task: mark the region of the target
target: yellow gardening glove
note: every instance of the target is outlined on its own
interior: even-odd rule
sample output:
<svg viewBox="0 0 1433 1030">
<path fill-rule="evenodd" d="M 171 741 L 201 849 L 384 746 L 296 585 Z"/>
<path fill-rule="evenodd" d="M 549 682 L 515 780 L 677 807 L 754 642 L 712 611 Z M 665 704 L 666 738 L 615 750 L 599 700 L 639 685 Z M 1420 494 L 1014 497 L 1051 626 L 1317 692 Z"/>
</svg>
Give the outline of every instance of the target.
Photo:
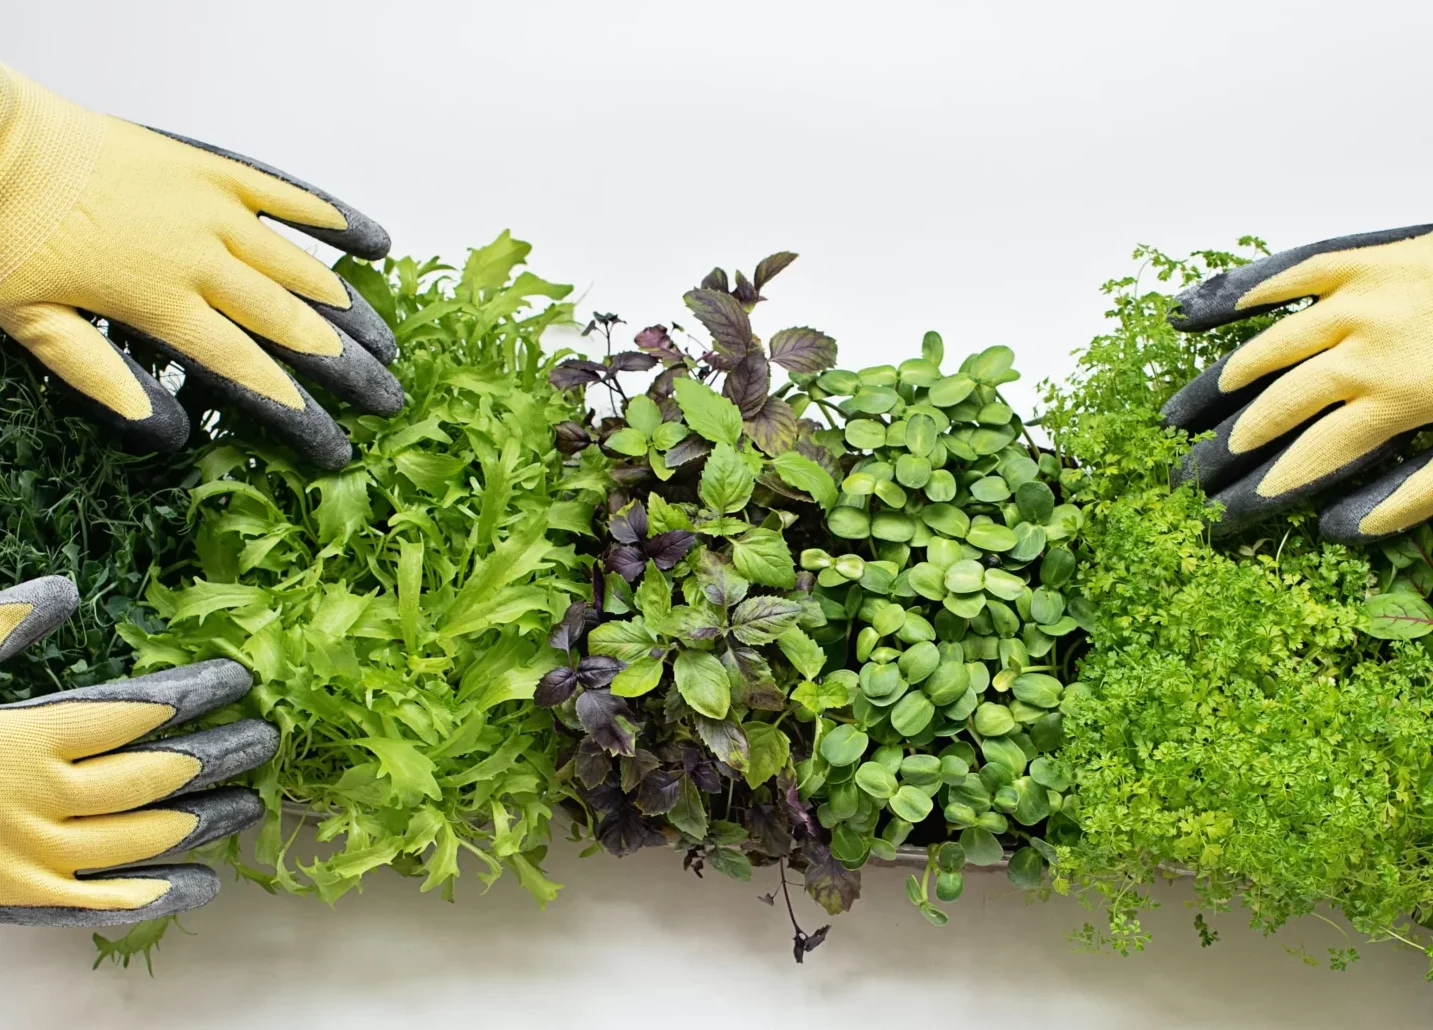
<svg viewBox="0 0 1433 1030">
<path fill-rule="evenodd" d="M 1280 321 L 1207 369 L 1166 404 L 1165 416 L 1172 424 L 1194 431 L 1215 430 L 1215 436 L 1194 446 L 1181 473 L 1195 479 L 1226 511 L 1216 529 L 1236 530 L 1308 497 L 1322 493 L 1330 499 L 1319 520 L 1322 535 L 1337 542 L 1364 543 L 1400 532 L 1433 516 L 1433 451 L 1407 460 L 1357 490 L 1345 484 L 1349 477 L 1395 454 L 1413 431 L 1433 422 L 1433 224 L 1329 240 L 1277 254 L 1216 276 L 1179 295 L 1180 314 L 1170 320 L 1180 329 L 1203 330 L 1251 316 L 1300 298 L 1316 298 L 1316 303 Z"/>
<path fill-rule="evenodd" d="M 217 660 L 0 707 L 0 922 L 40 925 L 103 926 L 166 915 L 207 903 L 218 892 L 218 877 L 208 866 L 189 864 L 117 868 L 185 851 L 240 830 L 263 815 L 263 804 L 252 790 L 232 787 L 199 790 L 268 761 L 277 749 L 278 732 L 261 720 L 241 720 L 213 729 L 146 743 L 132 743 L 152 731 L 176 725 L 243 696 L 251 686 L 251 674 L 236 662 Z M 43 577 L 0 592 L 0 661 L 48 633 L 69 616 L 78 601 L 74 586 L 62 577 Z"/>
<path fill-rule="evenodd" d="M 344 203 L 275 169 L 206 145 L 78 108 L 0 64 L 0 327 L 94 405 L 97 418 L 115 426 L 145 449 L 175 449 L 188 439 L 188 419 L 175 399 L 114 344 L 127 340 L 142 342 L 178 362 L 189 376 L 240 406 L 325 468 L 341 467 L 352 453 L 335 421 L 269 355 L 275 355 L 328 391 L 370 413 L 391 414 L 403 405 L 402 387 L 384 367 L 397 353 L 392 333 L 372 308 L 327 267 L 259 221 L 264 214 L 358 257 L 379 258 L 388 252 L 389 238 L 382 228 Z M 109 339 L 85 315 L 109 319 Z"/>
</svg>

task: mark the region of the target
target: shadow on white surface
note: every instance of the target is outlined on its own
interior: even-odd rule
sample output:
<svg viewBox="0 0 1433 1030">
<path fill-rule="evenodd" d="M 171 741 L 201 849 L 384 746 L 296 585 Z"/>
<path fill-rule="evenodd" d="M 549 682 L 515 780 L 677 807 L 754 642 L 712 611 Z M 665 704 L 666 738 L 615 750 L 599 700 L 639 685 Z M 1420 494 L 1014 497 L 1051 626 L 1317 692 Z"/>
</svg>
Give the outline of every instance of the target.
<svg viewBox="0 0 1433 1030">
<path fill-rule="evenodd" d="M 1283 949 L 1302 945 L 1315 955 L 1344 941 L 1332 927 L 1309 919 L 1269 939 L 1248 930 L 1237 913 L 1213 920 L 1223 939 L 1208 950 L 1197 946 L 1185 883 L 1159 891 L 1162 906 L 1146 920 L 1156 937 L 1147 953 L 1129 958 L 1077 953 L 1062 935 L 1085 920 L 1083 910 L 1068 900 L 1031 904 L 998 873 L 971 875 L 948 928 L 929 927 L 905 900 L 901 870 L 869 870 L 855 911 L 835 920 L 830 939 L 801 966 L 792 963 L 786 914 L 761 904 L 756 896 L 776 886 L 775 870 L 758 870 L 752 884 L 682 873 L 678 856 L 656 850 L 619 861 L 603 856 L 580 860 L 571 844 L 554 846 L 551 873 L 570 886 L 544 914 L 509 876 L 483 898 L 471 876 L 463 878 L 457 904 L 449 905 L 393 874 L 375 875 L 366 891 L 329 908 L 311 899 L 268 896 L 252 886 L 228 884 L 216 902 L 184 919 L 194 936 L 169 935 L 149 979 L 142 967 L 87 969 L 93 953 L 87 932 L 0 927 L 0 959 L 7 983 L 30 985 L 9 994 L 6 1027 L 101 1025 L 111 1027 L 409 1026 L 439 1020 L 494 1027 L 866 1027 L 940 1019 L 962 1024 L 1010 1027 L 1191 1028 L 1348 1028 L 1427 1019 L 1433 999 L 1420 955 L 1386 945 L 1362 947 L 1364 958 L 1344 974 L 1306 967 Z M 809 932 L 826 919 L 804 898 L 799 916 Z"/>
</svg>

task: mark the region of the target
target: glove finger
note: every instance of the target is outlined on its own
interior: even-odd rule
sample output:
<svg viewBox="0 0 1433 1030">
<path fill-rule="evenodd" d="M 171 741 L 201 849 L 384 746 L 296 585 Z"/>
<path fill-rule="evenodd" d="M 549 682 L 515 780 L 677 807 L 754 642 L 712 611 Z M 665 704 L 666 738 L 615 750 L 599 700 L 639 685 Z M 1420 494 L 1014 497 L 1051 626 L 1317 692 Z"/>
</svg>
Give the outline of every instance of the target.
<svg viewBox="0 0 1433 1030">
<path fill-rule="evenodd" d="M 1433 225 L 1419 225 L 1402 228 L 1335 238 L 1288 250 L 1218 274 L 1176 296 L 1178 311 L 1170 316 L 1170 323 L 1183 331 L 1202 331 L 1258 314 L 1303 297 L 1324 295 L 1336 285 L 1338 262 L 1316 261 L 1320 256 L 1391 243 L 1421 236 L 1433 231 Z"/>
<path fill-rule="evenodd" d="M 66 621 L 77 607 L 79 600 L 78 590 L 67 577 L 46 575 L 0 591 L 0 662 L 47 635 Z"/>
<path fill-rule="evenodd" d="M 1349 493 L 1321 511 L 1319 527 L 1322 537 L 1333 542 L 1357 545 L 1367 544 L 1398 534 L 1433 517 L 1433 451 L 1426 451 L 1402 463 L 1369 484 Z"/>
<path fill-rule="evenodd" d="M 2 328 L 83 399 L 92 419 L 117 431 L 138 450 L 171 452 L 180 448 L 189 440 L 189 418 L 174 397 L 84 317 L 72 308 L 50 304 L 33 304 L 11 313 Z"/>
<path fill-rule="evenodd" d="M 90 816 L 134 810 L 157 801 L 225 781 L 269 761 L 277 751 L 279 735 L 276 729 L 261 720 L 249 719 L 186 735 L 135 744 L 71 765 L 63 776 L 64 811 L 69 816 Z"/>
<path fill-rule="evenodd" d="M 238 259 L 300 297 L 328 321 L 353 338 L 384 364 L 390 364 L 397 355 L 396 342 L 391 328 L 351 285 L 308 253 L 260 222 L 254 221 L 248 225 L 236 226 L 226 241 L 230 252 Z"/>
<path fill-rule="evenodd" d="M 162 340 L 134 327 L 111 322 L 111 332 L 138 341 L 172 358 L 184 367 L 187 376 L 215 394 L 228 400 L 271 429 L 309 460 L 323 469 L 337 469 L 346 465 L 352 453 L 348 439 L 332 417 L 241 328 L 210 308 L 202 318 L 204 325 L 190 330 L 196 337 L 174 342 Z"/>
<path fill-rule="evenodd" d="M 1245 453 L 1264 446 L 1337 404 L 1351 401 L 1360 396 L 1361 386 L 1345 356 L 1334 352 L 1326 352 L 1299 365 L 1273 380 L 1238 416 L 1228 436 L 1227 447 L 1233 454 Z"/>
<path fill-rule="evenodd" d="M 97 871 L 180 854 L 244 829 L 264 816 L 264 806 L 256 792 L 244 788 L 227 787 L 176 798 L 141 810 L 68 820 L 63 826 L 60 840 L 46 850 L 46 858 L 64 868 Z"/>
<path fill-rule="evenodd" d="M 161 130 L 152 130 L 171 139 L 237 164 L 240 168 L 227 167 L 237 181 L 251 210 L 287 224 L 312 237 L 357 257 L 373 260 L 387 256 L 391 243 L 388 233 L 377 223 L 346 203 L 319 189 L 270 166 L 224 149 Z"/>
<path fill-rule="evenodd" d="M 368 350 L 356 344 L 347 334 L 325 320 L 318 311 L 260 272 L 239 261 L 228 262 L 205 288 L 206 299 L 219 311 L 255 335 L 267 349 L 335 395 L 370 414 L 391 415 L 403 406 L 403 391 L 398 381 Z"/>
<path fill-rule="evenodd" d="M 1366 416 L 1349 405 L 1335 409 L 1270 446 L 1275 452 L 1251 471 L 1208 498 L 1224 506 L 1224 515 L 1211 528 L 1215 537 L 1237 532 L 1327 490 L 1350 477 L 1390 457 L 1409 439 L 1410 434 L 1401 434 L 1357 453 L 1343 464 L 1298 486 L 1282 490 L 1271 488 L 1280 481 L 1273 471 L 1294 452 L 1292 467 L 1308 469 L 1308 459 L 1294 450 L 1309 433 L 1315 433 L 1315 444 L 1324 433 L 1344 434 L 1360 419 Z M 1327 423 L 1329 427 L 1321 433 L 1316 432 Z"/>
<path fill-rule="evenodd" d="M 147 675 L 73 690 L 5 705 L 5 712 L 55 708 L 54 724 L 46 727 L 59 757 L 74 760 L 110 751 L 130 742 L 143 733 L 183 723 L 242 698 L 252 687 L 252 674 L 240 664 L 226 659 L 215 659 Z M 141 721 L 116 718 L 117 710 L 121 707 L 139 711 Z"/>
<path fill-rule="evenodd" d="M 194 864 L 159 865 L 88 875 L 81 880 L 55 875 L 54 882 L 43 885 L 52 893 L 65 899 L 65 904 L 46 906 L 0 906 L 0 923 L 42 926 L 97 927 L 119 925 L 170 915 L 206 904 L 217 895 L 220 885 L 219 876 L 210 867 Z"/>
</svg>

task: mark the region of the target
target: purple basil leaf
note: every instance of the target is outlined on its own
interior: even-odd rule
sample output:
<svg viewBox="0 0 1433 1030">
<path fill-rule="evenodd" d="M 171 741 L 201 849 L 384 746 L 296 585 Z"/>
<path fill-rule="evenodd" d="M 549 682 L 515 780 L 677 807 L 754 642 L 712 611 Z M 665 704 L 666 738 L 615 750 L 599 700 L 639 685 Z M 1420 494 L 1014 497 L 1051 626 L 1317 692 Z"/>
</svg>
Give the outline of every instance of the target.
<svg viewBox="0 0 1433 1030">
<path fill-rule="evenodd" d="M 604 564 L 608 570 L 619 575 L 629 583 L 635 583 L 645 571 L 646 557 L 639 547 L 628 545 L 609 547 L 604 556 Z"/>
<path fill-rule="evenodd" d="M 804 830 L 805 838 L 810 841 L 819 842 L 821 837 L 821 831 L 813 817 L 810 810 L 800 799 L 795 779 L 781 779 L 778 783 L 782 799 L 793 826 L 799 826 Z"/>
<path fill-rule="evenodd" d="M 845 475 L 836 458 L 828 449 L 812 440 L 807 438 L 802 438 L 797 441 L 796 449 L 798 453 L 814 461 L 829 473 L 837 483 L 841 482 Z M 798 422 L 798 432 L 800 428 L 800 422 Z"/>
<path fill-rule="evenodd" d="M 594 811 L 600 813 L 612 812 L 624 807 L 630 807 L 626 794 L 620 787 L 617 777 L 609 773 L 608 777 L 596 787 L 580 792 L 585 803 Z M 583 739 L 600 752 L 601 748 L 590 737 Z"/>
<path fill-rule="evenodd" d="M 780 398 L 767 397 L 761 412 L 753 419 L 745 422 L 746 431 L 757 447 L 772 457 L 790 449 L 796 444 L 796 422 L 794 413 L 788 404 Z"/>
<path fill-rule="evenodd" d="M 674 380 L 679 376 L 685 377 L 687 373 L 686 365 L 676 365 L 666 369 L 659 374 L 648 389 L 648 395 L 658 401 L 671 397 L 674 391 Z"/>
<path fill-rule="evenodd" d="M 646 553 L 661 570 L 671 570 L 695 545 L 698 539 L 692 532 L 681 530 L 672 530 L 658 535 L 645 542 Z"/>
<path fill-rule="evenodd" d="M 584 687 L 590 689 L 608 686 L 616 675 L 624 669 L 627 663 L 611 656 L 585 656 L 579 663 L 576 670 L 577 681 Z"/>
<path fill-rule="evenodd" d="M 681 360 L 681 353 L 670 336 L 666 327 L 662 325 L 655 325 L 646 328 L 637 334 L 634 339 L 635 345 L 642 350 L 656 355 L 666 361 Z"/>
<path fill-rule="evenodd" d="M 638 500 L 632 502 L 630 507 L 625 511 L 613 516 L 609 522 L 609 534 L 621 544 L 642 544 L 646 539 L 649 526 L 647 512 L 642 502 Z"/>
<path fill-rule="evenodd" d="M 687 292 L 683 300 L 712 336 L 715 350 L 734 363 L 746 355 L 752 342 L 752 332 L 749 318 L 739 302 L 729 294 L 709 289 L 701 289 Z"/>
<path fill-rule="evenodd" d="M 711 444 L 696 433 L 692 433 L 667 451 L 664 456 L 668 468 L 674 468 L 707 455 L 711 450 Z"/>
<path fill-rule="evenodd" d="M 717 371 L 728 372 L 734 369 L 739 360 L 739 356 L 729 356 L 713 350 L 704 353 L 701 358 L 702 363 Z"/>
<path fill-rule="evenodd" d="M 745 822 L 751 838 L 757 842 L 761 852 L 773 858 L 783 858 L 790 854 L 794 843 L 790 831 L 773 804 L 760 804 L 750 807 Z"/>
<path fill-rule="evenodd" d="M 830 928 L 828 923 L 809 935 L 798 929 L 793 937 L 795 962 L 802 964 L 804 960 L 804 956 L 817 948 L 826 938 Z"/>
<path fill-rule="evenodd" d="M 604 690 L 587 690 L 578 697 L 576 704 L 576 713 L 581 724 L 597 743 L 610 753 L 631 756 L 635 751 L 635 737 L 638 727 L 634 716 L 624 698 L 617 697 Z"/>
<path fill-rule="evenodd" d="M 611 361 L 611 369 L 616 372 L 632 372 L 649 370 L 658 364 L 658 359 L 653 355 L 637 351 L 625 351 L 613 355 Z"/>
<path fill-rule="evenodd" d="M 837 354 L 836 341 L 817 330 L 807 327 L 794 327 L 778 331 L 769 339 L 768 346 L 771 360 L 792 372 L 801 373 L 816 373 L 831 368 L 835 363 Z"/>
<path fill-rule="evenodd" d="M 665 842 L 662 834 L 647 822 L 634 807 L 625 806 L 604 817 L 599 823 L 596 830 L 597 839 L 609 853 L 621 857 L 635 852 L 644 847 L 660 846 Z"/>
<path fill-rule="evenodd" d="M 539 681 L 534 694 L 534 703 L 541 707 L 554 707 L 566 701 L 572 694 L 578 683 L 576 672 L 567 666 L 561 666 L 550 671 Z"/>
<path fill-rule="evenodd" d="M 728 280 L 725 271 L 718 267 L 711 270 L 702 280 L 700 284 L 702 289 L 726 292 L 728 288 Z"/>
<path fill-rule="evenodd" d="M 637 789 L 642 779 L 654 770 L 660 767 L 660 760 L 652 752 L 638 747 L 633 757 L 622 757 L 619 761 L 621 772 L 621 782 L 623 790 L 629 793 Z"/>
<path fill-rule="evenodd" d="M 607 367 L 585 359 L 574 358 L 563 361 L 549 373 L 549 383 L 559 390 L 571 389 L 599 381 L 607 375 Z"/>
<path fill-rule="evenodd" d="M 824 843 L 813 840 L 802 845 L 808 859 L 805 875 L 805 887 L 808 894 L 830 914 L 835 915 L 849 910 L 860 895 L 861 884 L 859 871 L 847 869 L 840 861 L 834 858 Z"/>
<path fill-rule="evenodd" d="M 736 299 L 744 306 L 749 308 L 762 298 L 759 296 L 757 288 L 749 281 L 741 271 L 737 270 L 735 274 L 736 285 L 732 292 Z"/>
<path fill-rule="evenodd" d="M 816 584 L 816 575 L 809 571 L 804 570 L 797 572 L 793 592 L 801 594 L 809 594 L 814 588 Z"/>
<path fill-rule="evenodd" d="M 699 714 L 695 716 L 695 727 L 699 736 L 710 751 L 727 767 L 738 772 L 744 772 L 749 765 L 750 749 L 746 734 L 735 719 L 715 720 Z"/>
<path fill-rule="evenodd" d="M 605 579 L 601 563 L 595 561 L 591 566 L 589 574 L 593 596 L 594 614 L 603 610 L 605 603 Z"/>
<path fill-rule="evenodd" d="M 642 464 L 638 465 L 616 466 L 608 470 L 613 479 L 621 486 L 632 486 L 643 481 L 651 475 L 650 470 L 646 463 L 646 458 L 641 458 Z"/>
<path fill-rule="evenodd" d="M 657 769 L 644 776 L 638 788 L 636 802 L 637 809 L 649 816 L 655 816 L 667 813 L 675 806 L 679 793 L 680 781 L 677 776 L 665 770 Z"/>
<path fill-rule="evenodd" d="M 590 790 L 600 786 L 612 770 L 612 760 L 591 737 L 584 737 L 578 747 L 574 760 L 574 771 L 581 784 Z"/>
<path fill-rule="evenodd" d="M 752 348 L 728 375 L 722 390 L 722 394 L 738 406 L 743 419 L 752 419 L 761 413 L 766 402 L 770 386 L 770 373 L 768 361 L 759 348 Z"/>
<path fill-rule="evenodd" d="M 707 793 L 718 793 L 722 791 L 721 782 L 714 763 L 703 754 L 701 750 L 689 745 L 684 747 L 682 756 L 684 769 L 699 789 Z"/>
<path fill-rule="evenodd" d="M 570 652 L 578 643 L 589 627 L 589 613 L 596 614 L 589 602 L 575 601 L 570 604 L 561 620 L 551 630 L 549 636 L 549 645 L 559 651 Z"/>
<path fill-rule="evenodd" d="M 754 276 L 754 284 L 757 290 L 761 289 L 776 275 L 787 267 L 798 255 L 792 252 L 778 252 L 767 257 L 757 264 Z"/>
<path fill-rule="evenodd" d="M 570 455 L 579 452 L 591 444 L 592 438 L 584 426 L 572 420 L 566 420 L 555 425 L 556 445 L 559 452 L 565 455 Z"/>
</svg>

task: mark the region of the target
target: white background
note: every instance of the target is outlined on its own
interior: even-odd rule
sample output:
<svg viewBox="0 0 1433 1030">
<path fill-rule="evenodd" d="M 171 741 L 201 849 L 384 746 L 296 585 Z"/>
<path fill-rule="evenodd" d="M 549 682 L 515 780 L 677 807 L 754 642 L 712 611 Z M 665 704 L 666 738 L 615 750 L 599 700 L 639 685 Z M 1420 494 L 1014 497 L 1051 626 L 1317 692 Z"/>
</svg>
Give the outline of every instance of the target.
<svg viewBox="0 0 1433 1030">
<path fill-rule="evenodd" d="M 953 355 L 1001 342 L 1017 349 L 1028 403 L 1034 381 L 1070 370 L 1069 352 L 1100 329 L 1100 282 L 1129 270 L 1128 251 L 1145 241 L 1179 253 L 1256 232 L 1278 246 L 1433 219 L 1433 83 L 1428 54 L 1433 8 L 1423 2 L 844 3 L 386 2 L 46 3 L 4 5 L 0 58 L 77 101 L 275 163 L 361 207 L 392 230 L 396 252 L 457 258 L 506 227 L 534 243 L 533 270 L 586 292 L 582 310 L 617 311 L 635 327 L 684 315 L 678 298 L 714 263 L 745 268 L 777 248 L 803 254 L 769 289 L 756 331 L 808 323 L 835 335 L 848 368 L 909 355 L 926 328 L 940 328 Z M 1426 1021 L 1433 1008 L 1420 957 L 1378 945 L 1348 974 L 1307 969 L 1283 949 L 1342 944 L 1337 932 L 1313 920 L 1265 940 L 1223 916 L 1219 945 L 1199 950 L 1181 887 L 1165 892 L 1150 952 L 1130 959 L 1074 954 L 1061 934 L 1084 919 L 1073 903 L 1028 907 L 1000 876 L 974 878 L 948 929 L 927 928 L 907 906 L 898 873 L 871 871 L 863 899 L 804 968 L 791 964 L 782 917 L 753 900 L 761 887 L 686 878 L 671 855 L 580 861 L 560 847 L 552 865 L 569 890 L 543 915 L 506 883 L 482 899 L 471 881 L 451 907 L 390 876 L 335 909 L 234 886 L 185 923 L 199 935 L 166 942 L 154 982 L 134 970 L 89 972 L 85 933 L 0 928 L 5 1026 L 405 1026 L 436 1019 L 480 1026 L 868 1027 L 925 1020 L 1013 1027 L 1348 1027 Z"/>
</svg>

